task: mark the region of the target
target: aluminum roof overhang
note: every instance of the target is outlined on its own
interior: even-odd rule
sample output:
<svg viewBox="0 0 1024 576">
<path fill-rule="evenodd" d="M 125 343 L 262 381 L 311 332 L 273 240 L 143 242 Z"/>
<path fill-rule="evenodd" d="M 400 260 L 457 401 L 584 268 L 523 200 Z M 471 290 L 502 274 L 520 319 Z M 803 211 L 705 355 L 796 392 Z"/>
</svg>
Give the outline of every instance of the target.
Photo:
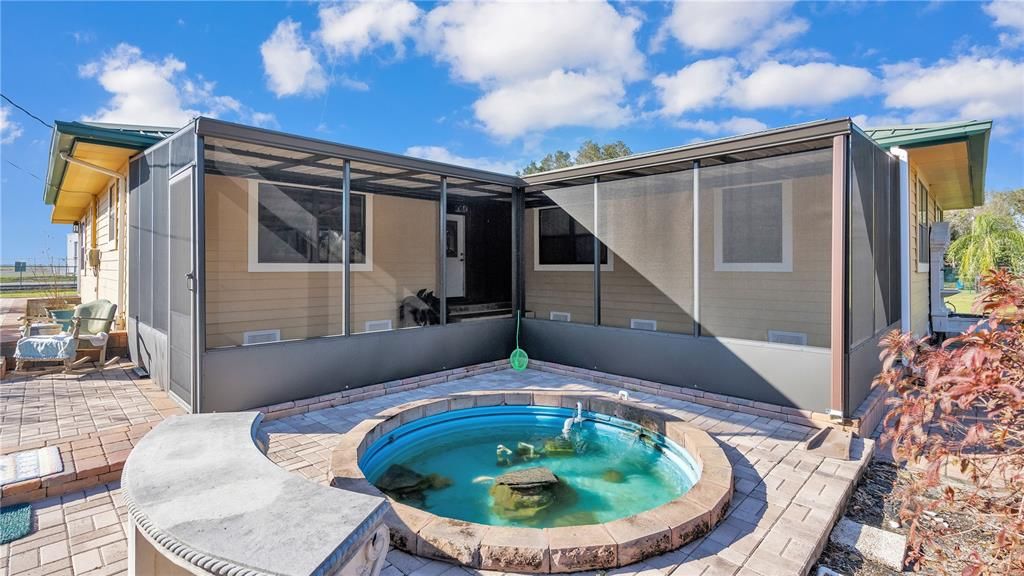
<svg viewBox="0 0 1024 576">
<path fill-rule="evenodd" d="M 915 150 L 922 152 L 928 148 L 946 147 L 952 150 L 957 143 L 965 146 L 967 189 L 961 189 L 960 185 L 954 189 L 939 193 L 951 198 L 942 209 L 970 208 L 984 204 L 985 175 L 987 167 L 988 147 L 993 121 L 964 121 L 936 124 L 927 124 L 887 127 L 864 130 L 877 143 L 886 148 L 896 146 L 909 150 L 913 159 Z M 940 180 L 951 180 L 940 175 Z"/>
<path fill-rule="evenodd" d="M 134 154 L 164 139 L 163 128 L 88 124 L 86 123 L 55 121 L 44 191 L 44 203 L 52 205 L 51 222 L 57 224 L 74 223 L 95 196 L 102 192 L 109 178 L 103 175 L 69 163 L 63 158 L 62 154 L 112 170 L 117 170 Z"/>
<path fill-rule="evenodd" d="M 316 154 L 330 155 L 337 158 L 423 172 L 437 175 L 515 187 L 523 186 L 523 181 L 518 177 L 396 154 L 384 152 L 289 134 L 200 116 L 196 121 L 196 132 L 199 136 L 232 140 Z"/>
<path fill-rule="evenodd" d="M 743 135 L 703 142 L 610 160 L 533 174 L 522 178 L 530 186 L 534 186 L 580 179 L 683 162 L 759 149 L 823 139 L 852 132 L 852 123 L 849 117 L 837 120 L 823 120 Z"/>
</svg>

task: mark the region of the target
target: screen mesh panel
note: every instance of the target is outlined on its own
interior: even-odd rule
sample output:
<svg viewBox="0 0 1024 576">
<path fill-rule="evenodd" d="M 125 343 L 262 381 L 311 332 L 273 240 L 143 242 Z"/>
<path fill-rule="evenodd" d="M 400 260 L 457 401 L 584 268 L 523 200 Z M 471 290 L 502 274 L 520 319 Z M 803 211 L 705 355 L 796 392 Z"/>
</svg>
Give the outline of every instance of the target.
<svg viewBox="0 0 1024 576">
<path fill-rule="evenodd" d="M 192 314 L 192 295 L 185 276 L 193 271 L 192 256 L 192 204 L 193 182 L 192 174 L 189 170 L 169 185 L 168 201 L 169 211 L 169 248 L 168 259 L 170 280 L 168 284 L 169 296 L 169 316 L 168 337 L 171 359 L 169 363 L 169 389 L 187 404 L 192 405 Z"/>
<path fill-rule="evenodd" d="M 595 322 L 594 305 L 594 185 L 590 183 L 551 189 L 527 194 L 524 221 L 523 256 L 526 311 L 538 319 L 591 324 Z M 599 256 L 604 267 L 614 266 L 612 255 L 603 247 Z"/>
<path fill-rule="evenodd" d="M 693 174 L 692 169 L 656 175 L 628 178 L 598 184 L 597 218 L 596 227 L 598 236 L 611 255 L 611 266 L 601 271 L 601 325 L 687 334 L 693 334 Z"/>
<path fill-rule="evenodd" d="M 169 150 L 167 142 L 153 150 L 151 167 L 153 198 L 153 250 L 152 279 L 153 317 L 152 326 L 159 331 L 166 333 L 168 325 L 168 292 L 169 272 L 168 268 L 169 230 L 168 202 Z"/>
<path fill-rule="evenodd" d="M 359 242 L 365 251 L 365 258 L 357 265 L 353 262 L 351 277 L 352 333 L 358 333 L 381 330 L 389 325 L 394 329 L 407 329 L 440 324 L 439 278 L 438 259 L 441 178 L 437 175 L 405 172 L 393 173 L 381 166 L 359 163 L 352 167 L 352 194 L 364 199 L 362 207 L 352 212 L 352 230 L 354 243 Z"/>
<path fill-rule="evenodd" d="M 702 335 L 769 341 L 769 333 L 790 333 L 806 341 L 809 346 L 826 347 L 830 345 L 830 302 L 832 159 L 831 147 L 819 150 L 771 156 L 769 152 L 755 160 L 723 163 L 701 168 L 699 175 L 700 205 L 700 322 Z"/>
<path fill-rule="evenodd" d="M 170 150 L 169 163 L 169 169 L 171 174 L 175 174 L 194 160 L 195 152 L 195 133 L 191 130 L 180 133 L 169 141 Z"/>
<path fill-rule="evenodd" d="M 134 159 L 129 163 L 128 224 L 129 268 L 129 283 L 128 316 L 133 318 L 139 313 L 140 275 L 140 210 L 141 194 L 139 189 L 140 171 L 140 159 Z"/>
<path fill-rule="evenodd" d="M 894 243 L 890 237 L 891 176 L 889 169 L 889 154 L 876 146 L 873 150 L 874 228 L 873 233 L 874 241 L 873 245 L 875 277 L 874 329 L 876 333 L 883 331 L 888 327 L 891 292 L 891 265 L 890 260 L 893 248 L 898 246 L 898 241 Z"/>
<path fill-rule="evenodd" d="M 447 301 L 447 322 L 452 323 L 495 317 L 508 316 L 514 313 L 512 302 L 512 216 L 511 189 L 449 177 L 447 187 L 447 201 L 444 243 Z"/>
<path fill-rule="evenodd" d="M 873 246 L 874 238 L 874 209 L 873 202 L 875 193 L 874 162 L 874 145 L 860 134 L 852 134 L 851 139 L 851 185 L 849 199 L 849 297 L 850 301 L 848 319 L 849 342 L 852 349 L 873 336 L 875 331 L 874 303 L 876 286 Z"/>
<path fill-rule="evenodd" d="M 205 231 L 206 283 L 206 343 L 208 348 L 244 345 L 245 332 L 279 330 L 283 341 L 344 334 L 344 329 L 342 203 L 343 172 L 341 162 L 329 165 L 318 155 L 222 139 L 206 138 L 204 151 L 206 212 Z M 306 167 L 316 168 L 316 174 L 305 171 Z"/>
<path fill-rule="evenodd" d="M 139 158 L 139 257 L 140 261 L 139 272 L 139 316 L 142 323 L 152 326 L 153 318 L 153 297 L 152 284 L 154 260 L 153 245 L 153 188 L 152 155 L 147 153 Z"/>
</svg>

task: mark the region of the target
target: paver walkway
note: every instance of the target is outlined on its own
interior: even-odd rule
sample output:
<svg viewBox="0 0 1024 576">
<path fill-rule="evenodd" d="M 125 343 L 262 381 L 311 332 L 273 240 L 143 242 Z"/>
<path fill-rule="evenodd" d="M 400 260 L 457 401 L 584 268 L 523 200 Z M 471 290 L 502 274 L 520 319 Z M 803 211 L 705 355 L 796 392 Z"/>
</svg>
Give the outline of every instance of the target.
<svg viewBox="0 0 1024 576">
<path fill-rule="evenodd" d="M 812 456 L 797 447 L 812 431 L 796 424 L 640 393 L 632 393 L 631 398 L 668 411 L 713 434 L 722 444 L 734 467 L 735 491 L 732 507 L 726 519 L 713 532 L 681 549 L 610 573 L 648 576 L 803 576 L 811 568 L 873 448 L 872 440 L 854 440 L 853 461 L 845 462 Z M 0 548 L 0 561 L 4 574 L 123 574 L 125 570 L 125 511 L 119 500 L 119 485 L 113 483 L 36 504 L 34 513 L 41 529 L 30 537 Z M 318 482 L 326 483 L 330 454 L 341 435 L 361 420 L 385 408 L 413 400 L 467 390 L 512 389 L 613 390 L 609 387 L 580 379 L 529 370 L 520 374 L 506 370 L 265 422 L 264 429 L 270 436 L 269 456 L 282 467 Z M 392 550 L 382 576 L 462 576 L 478 572 Z"/>
</svg>

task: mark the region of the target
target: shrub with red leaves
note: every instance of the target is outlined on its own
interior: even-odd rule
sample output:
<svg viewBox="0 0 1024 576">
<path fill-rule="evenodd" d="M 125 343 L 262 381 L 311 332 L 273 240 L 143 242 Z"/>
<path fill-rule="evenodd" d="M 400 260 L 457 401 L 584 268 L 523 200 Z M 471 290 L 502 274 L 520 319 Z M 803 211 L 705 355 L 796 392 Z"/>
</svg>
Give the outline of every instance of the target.
<svg viewBox="0 0 1024 576">
<path fill-rule="evenodd" d="M 891 496 L 901 504 L 900 517 L 909 528 L 908 543 L 917 568 L 944 573 L 958 571 L 967 576 L 987 574 L 1024 574 L 1024 371 L 1024 287 L 1019 278 L 1002 269 L 985 275 L 976 310 L 986 316 L 967 332 L 937 345 L 894 330 L 882 342 L 884 370 L 877 380 L 893 391 L 882 442 L 891 441 L 895 461 L 908 463 L 909 481 L 901 484 Z M 984 546 L 962 546 L 970 532 L 976 532 Z M 957 518 L 956 528 L 934 521 L 934 517 Z"/>
</svg>

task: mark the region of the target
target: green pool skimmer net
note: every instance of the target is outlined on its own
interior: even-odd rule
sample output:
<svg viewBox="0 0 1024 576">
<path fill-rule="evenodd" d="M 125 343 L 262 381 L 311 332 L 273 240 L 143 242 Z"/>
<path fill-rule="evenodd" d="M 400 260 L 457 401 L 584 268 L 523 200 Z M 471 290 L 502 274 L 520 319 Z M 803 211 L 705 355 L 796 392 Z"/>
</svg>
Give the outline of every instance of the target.
<svg viewBox="0 0 1024 576">
<path fill-rule="evenodd" d="M 516 319 L 516 347 L 511 354 L 509 358 L 510 364 L 513 369 L 517 371 L 522 371 L 527 368 L 529 359 L 527 353 L 519 347 L 520 317 L 520 311 L 517 310 Z"/>
</svg>

